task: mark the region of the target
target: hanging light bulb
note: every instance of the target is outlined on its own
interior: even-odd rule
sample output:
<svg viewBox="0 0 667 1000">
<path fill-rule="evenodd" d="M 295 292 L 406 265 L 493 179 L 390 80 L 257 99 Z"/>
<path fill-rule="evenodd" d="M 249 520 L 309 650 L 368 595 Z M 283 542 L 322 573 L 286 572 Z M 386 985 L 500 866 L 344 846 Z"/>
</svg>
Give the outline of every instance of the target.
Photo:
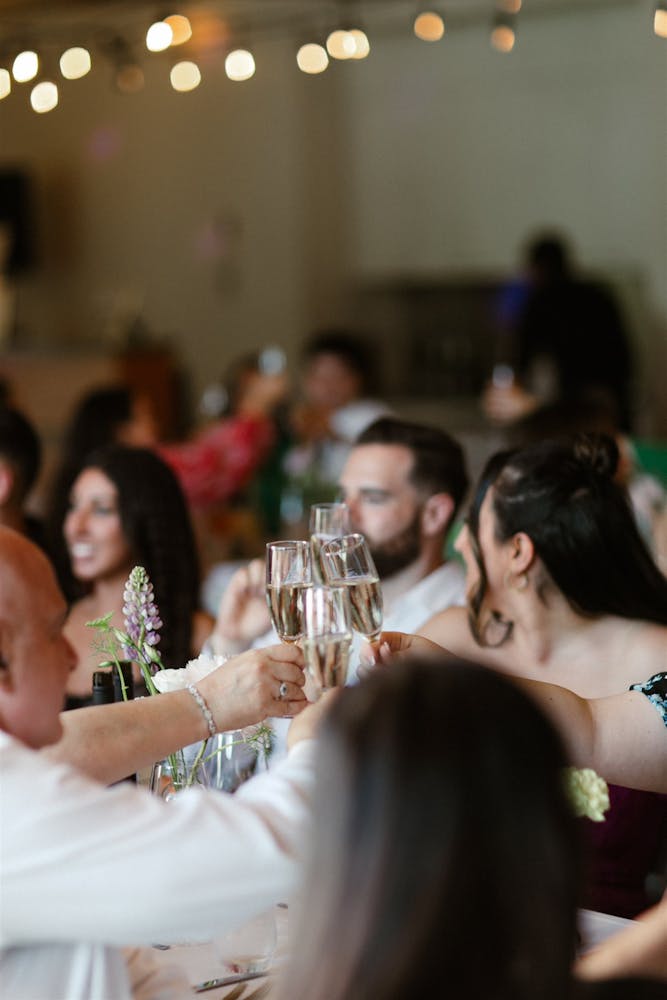
<svg viewBox="0 0 667 1000">
<path fill-rule="evenodd" d="M 197 64 L 191 61 L 182 61 L 173 66 L 170 73 L 170 81 L 173 89 L 179 92 L 188 92 L 193 90 L 201 83 L 201 73 Z"/>
<path fill-rule="evenodd" d="M 0 100 L 8 96 L 11 92 L 11 76 L 8 70 L 4 68 L 0 68 Z"/>
<path fill-rule="evenodd" d="M 324 47 L 316 43 L 306 43 L 300 47 L 297 53 L 296 59 L 298 67 L 302 72 L 313 75 L 323 72 L 329 66 L 329 59 L 326 51 Z"/>
<path fill-rule="evenodd" d="M 34 111 L 38 113 L 45 113 L 54 109 L 58 103 L 58 89 L 55 83 L 48 81 L 41 81 L 32 89 L 30 97 L 30 102 Z"/>
<path fill-rule="evenodd" d="M 491 35 L 491 44 L 498 52 L 505 53 L 509 53 L 513 49 L 516 39 L 515 23 L 516 19 L 514 15 L 498 12 L 495 17 Z"/>
<path fill-rule="evenodd" d="M 61 72 L 64 78 L 71 80 L 79 79 L 86 75 L 91 69 L 91 56 L 87 49 L 79 47 L 74 47 L 65 51 L 60 58 L 59 64 Z"/>
<path fill-rule="evenodd" d="M 255 72 L 255 62 L 251 53 L 244 49 L 236 49 L 228 54 L 225 61 L 225 72 L 229 79 L 235 81 L 244 81 L 252 77 Z"/>
<path fill-rule="evenodd" d="M 171 45 L 173 37 L 173 32 L 171 26 L 164 21 L 159 21 L 152 24 L 148 29 L 146 36 L 146 46 L 149 51 L 154 52 L 164 51 Z"/>
<path fill-rule="evenodd" d="M 27 50 L 18 54 L 14 60 L 12 67 L 12 73 L 16 82 L 27 82 L 33 79 L 37 75 L 39 68 L 39 59 L 35 51 Z"/>
<path fill-rule="evenodd" d="M 509 14 L 518 14 L 522 6 L 522 0 L 497 0 L 498 9 Z"/>
<path fill-rule="evenodd" d="M 351 29 L 347 34 L 354 39 L 355 47 L 355 51 L 351 58 L 359 60 L 367 57 L 370 51 L 370 44 L 366 34 L 363 30 L 356 28 L 358 29 Z"/>
<path fill-rule="evenodd" d="M 654 17 L 654 32 L 656 36 L 663 38 L 667 38 L 667 0 L 660 0 L 656 6 Z"/>
<path fill-rule="evenodd" d="M 164 22 L 172 29 L 172 37 L 171 46 L 178 46 L 190 40 L 192 36 L 192 28 L 189 19 L 184 15 L 174 14 L 164 18 Z"/>
<path fill-rule="evenodd" d="M 426 10 L 419 13 L 415 19 L 413 27 L 415 36 L 421 40 L 431 42 L 439 41 L 445 35 L 445 25 L 444 20 L 440 13 L 434 10 Z"/>
<path fill-rule="evenodd" d="M 326 48 L 329 55 L 334 59 L 343 60 L 349 59 L 355 56 L 357 43 L 354 37 L 350 31 L 342 29 L 336 29 L 328 35 L 326 42 Z"/>
</svg>

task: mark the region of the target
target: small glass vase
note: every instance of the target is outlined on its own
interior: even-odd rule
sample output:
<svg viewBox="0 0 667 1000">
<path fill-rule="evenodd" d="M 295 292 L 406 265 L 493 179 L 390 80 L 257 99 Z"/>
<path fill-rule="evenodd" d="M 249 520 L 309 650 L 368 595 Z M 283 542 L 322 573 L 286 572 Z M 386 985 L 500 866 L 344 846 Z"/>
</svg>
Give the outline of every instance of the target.
<svg viewBox="0 0 667 1000">
<path fill-rule="evenodd" d="M 258 755 L 257 748 L 245 740 L 243 732 L 239 730 L 219 733 L 209 741 L 209 747 L 206 755 L 208 759 L 206 766 L 209 787 L 232 794 L 243 783 L 255 774 L 258 768 Z"/>
<path fill-rule="evenodd" d="M 199 787 L 209 787 L 210 783 L 208 755 L 211 749 L 209 739 L 188 746 L 155 763 L 152 767 L 149 786 L 150 791 L 168 801 L 185 788 Z"/>
</svg>

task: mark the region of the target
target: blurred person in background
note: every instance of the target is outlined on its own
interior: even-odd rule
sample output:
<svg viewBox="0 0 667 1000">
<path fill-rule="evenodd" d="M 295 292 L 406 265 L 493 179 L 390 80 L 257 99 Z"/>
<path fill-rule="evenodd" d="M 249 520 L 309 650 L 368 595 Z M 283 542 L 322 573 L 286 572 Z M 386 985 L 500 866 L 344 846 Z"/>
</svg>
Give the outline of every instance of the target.
<svg viewBox="0 0 667 1000">
<path fill-rule="evenodd" d="M 285 467 L 290 479 L 285 506 L 285 520 L 297 522 L 311 503 L 333 499 L 342 468 L 352 445 L 360 433 L 376 419 L 391 412 L 386 404 L 372 397 L 373 376 L 376 369 L 369 347 L 357 333 L 332 329 L 316 334 L 307 342 L 302 355 L 302 399 L 291 411 L 291 424 L 296 443 L 285 456 Z"/>
<path fill-rule="evenodd" d="M 95 449 L 114 443 L 139 447 L 151 447 L 157 443 L 157 425 L 149 398 L 123 383 L 117 383 L 94 388 L 84 395 L 76 406 L 65 433 L 59 464 L 54 475 L 47 499 L 45 520 L 48 549 L 55 567 L 60 585 L 69 601 L 78 593 L 77 584 L 71 573 L 69 555 L 65 545 L 62 528 L 70 500 L 70 490 L 88 455 Z"/>
<path fill-rule="evenodd" d="M 41 547 L 45 547 L 44 527 L 41 521 L 27 510 L 26 502 L 39 474 L 41 463 L 41 444 L 36 431 L 26 416 L 16 409 L 0 405 L 0 524 L 23 533 Z"/>
<path fill-rule="evenodd" d="M 68 678 L 67 689 L 71 707 L 87 702 L 91 694 L 93 673 L 101 657 L 94 647 L 95 634 L 85 623 L 113 612 L 112 622 L 122 628 L 123 588 L 134 565 L 144 566 L 152 582 L 162 618 L 161 651 L 165 666 L 178 668 L 197 655 L 213 624 L 211 619 L 199 610 L 198 597 L 200 579 L 196 548 L 187 506 L 175 475 L 152 450 L 112 445 L 89 454 L 71 488 L 68 511 L 63 524 L 63 535 L 71 563 L 71 572 L 80 592 L 71 606 L 64 633 L 77 655 L 77 665 Z"/>
<path fill-rule="evenodd" d="M 511 423 L 542 404 L 560 400 L 573 402 L 588 401 L 604 403 L 613 409 L 615 423 L 623 431 L 629 431 L 631 423 L 632 358 L 627 335 L 617 303 L 605 285 L 579 277 L 572 264 L 570 251 L 564 239 L 557 233 L 543 233 L 529 243 L 525 257 L 525 281 L 513 295 L 511 317 L 500 317 L 505 326 L 513 327 L 515 346 L 509 351 L 508 364 L 498 366 L 482 400 L 485 413 L 497 423 Z"/>
<path fill-rule="evenodd" d="M 268 457 L 277 440 L 276 413 L 287 397 L 289 384 L 283 352 L 277 348 L 268 348 L 262 351 L 246 354 L 236 359 L 229 368 L 221 382 L 209 387 L 204 396 L 204 408 L 213 419 L 189 441 L 160 444 L 159 453 L 176 474 L 189 504 L 194 509 L 205 509 L 221 502 L 226 502 L 241 493 Z"/>
</svg>

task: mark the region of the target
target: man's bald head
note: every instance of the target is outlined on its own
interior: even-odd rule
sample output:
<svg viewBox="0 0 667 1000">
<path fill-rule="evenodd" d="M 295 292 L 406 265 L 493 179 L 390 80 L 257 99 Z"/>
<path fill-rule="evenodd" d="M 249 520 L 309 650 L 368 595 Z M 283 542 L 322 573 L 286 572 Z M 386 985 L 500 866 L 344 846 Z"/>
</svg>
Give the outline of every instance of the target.
<svg viewBox="0 0 667 1000">
<path fill-rule="evenodd" d="M 66 605 L 57 585 L 52 567 L 42 552 L 25 537 L 8 528 L 0 527 L 0 727 L 6 732 L 32 747 L 36 748 L 58 740 L 61 732 L 59 719 L 67 677 L 75 662 L 74 652 L 61 633 L 66 615 Z"/>
</svg>

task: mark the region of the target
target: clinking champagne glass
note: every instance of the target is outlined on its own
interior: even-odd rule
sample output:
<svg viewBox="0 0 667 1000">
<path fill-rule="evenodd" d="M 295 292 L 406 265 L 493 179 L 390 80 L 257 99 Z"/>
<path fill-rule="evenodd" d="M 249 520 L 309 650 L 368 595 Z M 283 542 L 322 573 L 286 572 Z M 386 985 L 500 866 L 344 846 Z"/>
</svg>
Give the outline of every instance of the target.
<svg viewBox="0 0 667 1000">
<path fill-rule="evenodd" d="M 378 574 L 364 536 L 353 532 L 324 544 L 321 550 L 322 564 L 327 581 L 330 586 L 341 586 L 345 588 L 349 605 L 352 628 L 371 641 L 377 639 L 381 633 L 383 616 L 382 592 Z"/>
<path fill-rule="evenodd" d="M 282 540 L 268 543 L 266 547 L 266 593 L 269 610 L 274 627 L 280 639 L 287 643 L 295 643 L 301 638 L 303 631 L 303 591 L 311 586 L 311 568 L 309 543 L 301 540 Z"/>
<path fill-rule="evenodd" d="M 349 532 L 350 528 L 348 507 L 343 502 L 313 503 L 310 508 L 310 520 L 309 525 L 313 581 L 321 584 L 325 582 L 325 577 L 322 569 L 320 553 L 321 547 L 324 543 Z"/>
<path fill-rule="evenodd" d="M 343 587 L 311 587 L 303 594 L 303 609 L 304 633 L 301 644 L 306 668 L 317 688 L 324 690 L 346 684 L 352 639 L 352 633 L 347 596 Z"/>
</svg>

